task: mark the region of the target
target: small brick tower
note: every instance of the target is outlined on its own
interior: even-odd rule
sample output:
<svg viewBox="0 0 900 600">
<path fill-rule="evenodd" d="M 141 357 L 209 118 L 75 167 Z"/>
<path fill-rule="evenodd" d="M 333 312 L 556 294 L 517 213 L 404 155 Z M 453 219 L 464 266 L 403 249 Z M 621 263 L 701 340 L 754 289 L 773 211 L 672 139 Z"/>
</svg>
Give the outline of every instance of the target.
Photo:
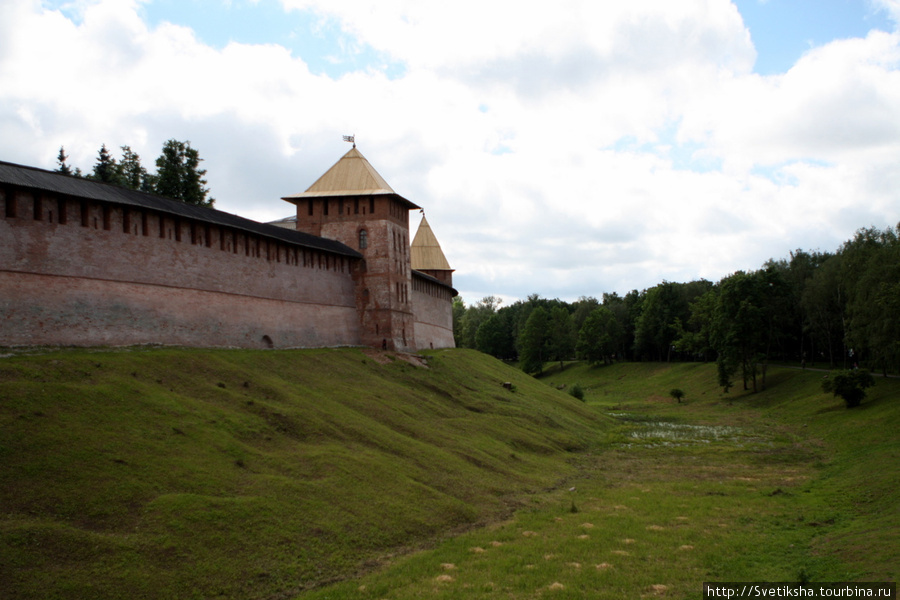
<svg viewBox="0 0 900 600">
<path fill-rule="evenodd" d="M 304 192 L 282 198 L 297 206 L 297 229 L 310 234 L 339 241 L 358 251 L 365 257 L 355 274 L 357 303 L 360 320 L 361 342 L 366 345 L 394 350 L 411 351 L 415 349 L 414 322 L 411 301 L 411 277 L 409 231 L 409 211 L 420 207 L 395 193 L 356 148 L 355 142 L 353 148 Z"/>
</svg>

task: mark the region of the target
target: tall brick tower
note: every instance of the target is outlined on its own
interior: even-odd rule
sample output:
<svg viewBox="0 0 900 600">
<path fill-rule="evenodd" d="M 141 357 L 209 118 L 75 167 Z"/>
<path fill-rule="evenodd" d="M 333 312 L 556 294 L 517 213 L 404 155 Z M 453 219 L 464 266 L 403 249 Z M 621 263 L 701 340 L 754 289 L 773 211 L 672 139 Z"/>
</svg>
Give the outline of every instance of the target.
<svg viewBox="0 0 900 600">
<path fill-rule="evenodd" d="M 354 143 L 354 147 L 304 192 L 282 198 L 297 206 L 297 229 L 318 236 L 339 241 L 363 254 L 364 260 L 355 274 L 362 344 L 396 350 L 411 351 L 415 349 L 414 322 L 411 301 L 411 281 L 409 227 L 409 211 L 420 207 L 396 193 L 392 189 L 356 148 Z"/>
</svg>

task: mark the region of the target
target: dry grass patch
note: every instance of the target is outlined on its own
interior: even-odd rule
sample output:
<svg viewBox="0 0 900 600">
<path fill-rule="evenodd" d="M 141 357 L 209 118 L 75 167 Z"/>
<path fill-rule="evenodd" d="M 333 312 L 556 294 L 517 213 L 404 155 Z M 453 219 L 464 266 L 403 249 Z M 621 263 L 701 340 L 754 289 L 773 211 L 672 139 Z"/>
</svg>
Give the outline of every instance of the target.
<svg viewBox="0 0 900 600">
<path fill-rule="evenodd" d="M 548 590 L 552 591 L 556 591 L 565 589 L 565 585 L 559 582 L 554 582 L 548 586 Z"/>
</svg>

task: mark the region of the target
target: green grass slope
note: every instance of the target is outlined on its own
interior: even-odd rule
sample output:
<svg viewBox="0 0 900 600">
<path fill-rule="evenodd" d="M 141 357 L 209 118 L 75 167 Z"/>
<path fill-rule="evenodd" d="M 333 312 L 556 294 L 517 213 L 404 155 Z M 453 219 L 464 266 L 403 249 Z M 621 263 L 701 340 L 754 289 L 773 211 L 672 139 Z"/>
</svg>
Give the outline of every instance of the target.
<svg viewBox="0 0 900 600">
<path fill-rule="evenodd" d="M 7 598 L 280 598 L 368 570 L 391 552 L 432 542 L 441 535 L 505 516 L 532 493 L 550 487 L 573 473 L 572 454 L 598 443 L 611 421 L 597 411 L 484 355 L 464 350 L 428 352 L 426 367 L 393 355 L 359 350 L 266 351 L 152 349 L 95 351 L 70 350 L 0 357 L 0 586 Z"/>
<path fill-rule="evenodd" d="M 581 472 L 562 487 L 547 491 L 503 521 L 454 536 L 431 548 L 399 557 L 385 567 L 364 576 L 296 595 L 297 600 L 417 600 L 421 598 L 599 600 L 631 598 L 701 598 L 703 582 L 896 582 L 900 563 L 900 456 L 898 440 L 900 381 L 879 379 L 860 409 L 846 410 L 841 400 L 820 392 L 821 372 L 770 368 L 767 390 L 754 395 L 737 390 L 725 395 L 716 387 L 715 365 L 628 363 L 596 368 L 573 364 L 561 372 L 551 369 L 542 380 L 551 389 L 581 384 L 587 406 L 615 420 L 599 446 L 580 456 Z M 668 395 L 675 386 L 685 391 L 685 402 L 678 404 Z"/>
<path fill-rule="evenodd" d="M 557 385 L 578 383 L 587 389 L 586 401 L 609 414 L 635 414 L 647 419 L 662 419 L 677 423 L 707 424 L 739 427 L 766 440 L 758 452 L 735 456 L 739 462 L 781 466 L 788 483 L 778 488 L 788 496 L 788 484 L 801 490 L 792 499 L 804 498 L 821 503 L 822 518 L 811 519 L 800 510 L 797 517 L 810 535 L 806 563 L 822 568 L 803 568 L 821 579 L 844 580 L 896 581 L 900 574 L 900 430 L 900 379 L 878 377 L 860 408 L 847 409 L 842 399 L 821 391 L 824 371 L 779 367 L 769 367 L 766 389 L 755 394 L 737 387 L 725 395 L 716 384 L 715 365 L 694 363 L 673 364 L 635 363 L 593 368 L 583 364 L 549 374 L 545 382 L 558 381 Z M 679 404 L 668 395 L 674 387 L 686 392 L 685 401 Z"/>
</svg>

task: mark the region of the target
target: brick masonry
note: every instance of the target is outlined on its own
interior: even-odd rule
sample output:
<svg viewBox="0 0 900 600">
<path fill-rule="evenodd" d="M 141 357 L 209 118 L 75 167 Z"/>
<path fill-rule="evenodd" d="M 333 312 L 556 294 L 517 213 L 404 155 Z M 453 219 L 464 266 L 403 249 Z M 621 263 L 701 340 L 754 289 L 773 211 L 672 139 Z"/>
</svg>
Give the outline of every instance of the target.
<svg viewBox="0 0 900 600">
<path fill-rule="evenodd" d="M 413 275 L 409 268 L 408 223 L 403 223 L 406 213 L 384 205 L 385 215 L 362 224 L 349 220 L 326 223 L 318 234 L 357 247 L 362 226 L 369 237 L 363 260 L 289 243 L 257 234 L 141 208 L 122 206 L 99 200 L 70 197 L 20 186 L 0 187 L 0 345 L 110 345 L 163 344 L 212 347 L 315 347 L 349 345 L 386 345 L 401 350 L 453 346 L 451 307 L 452 289 L 429 280 L 413 292 Z"/>
</svg>

